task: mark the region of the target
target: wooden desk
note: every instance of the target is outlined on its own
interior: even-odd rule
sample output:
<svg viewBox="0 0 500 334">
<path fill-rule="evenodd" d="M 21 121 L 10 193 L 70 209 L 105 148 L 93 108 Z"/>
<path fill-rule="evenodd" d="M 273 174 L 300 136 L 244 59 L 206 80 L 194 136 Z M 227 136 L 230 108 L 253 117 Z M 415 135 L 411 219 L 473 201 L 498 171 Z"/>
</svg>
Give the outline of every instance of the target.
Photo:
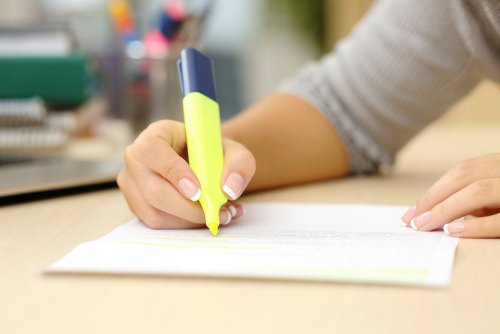
<svg viewBox="0 0 500 334">
<path fill-rule="evenodd" d="M 99 237 L 131 218 L 121 194 L 116 189 L 0 207 L 0 333 L 289 333 L 500 333 L 500 240 L 460 240 L 450 289 L 440 290 L 347 284 L 166 277 L 100 276 L 66 276 L 46 275 L 42 272 L 51 264 L 82 242 Z M 300 202 L 410 204 L 433 183 L 440 174 L 464 157 L 490 152 L 500 152 L 500 132 L 497 126 L 484 124 L 472 131 L 468 125 L 446 128 L 438 124 L 424 133 L 404 151 L 394 172 L 387 176 L 363 177 L 290 188 L 247 196 L 244 201 L 296 201 Z"/>
</svg>

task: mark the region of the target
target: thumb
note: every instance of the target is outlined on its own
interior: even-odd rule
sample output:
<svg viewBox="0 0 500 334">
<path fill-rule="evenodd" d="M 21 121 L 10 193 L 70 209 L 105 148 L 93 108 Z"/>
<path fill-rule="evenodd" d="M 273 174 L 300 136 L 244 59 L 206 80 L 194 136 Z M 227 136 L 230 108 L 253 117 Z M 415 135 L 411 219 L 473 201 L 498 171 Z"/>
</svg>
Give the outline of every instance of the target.
<svg viewBox="0 0 500 334">
<path fill-rule="evenodd" d="M 256 168 L 256 164 L 254 156 L 246 147 L 239 143 L 229 139 L 224 139 L 223 143 L 224 151 L 224 168 L 222 176 L 222 188 L 227 197 L 232 200 L 235 200 L 240 197 L 255 173 Z"/>
</svg>

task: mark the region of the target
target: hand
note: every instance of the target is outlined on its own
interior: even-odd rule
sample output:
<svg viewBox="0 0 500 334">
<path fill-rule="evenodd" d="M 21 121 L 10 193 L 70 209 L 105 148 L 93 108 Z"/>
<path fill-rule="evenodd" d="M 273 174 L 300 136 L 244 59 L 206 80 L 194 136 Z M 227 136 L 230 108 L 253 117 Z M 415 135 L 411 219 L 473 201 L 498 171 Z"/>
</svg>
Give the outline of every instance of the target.
<svg viewBox="0 0 500 334">
<path fill-rule="evenodd" d="M 463 161 L 456 167 L 442 177 L 417 201 L 416 205 L 410 208 L 402 218 L 404 224 L 417 230 L 428 231 L 443 228 L 446 233 L 456 237 L 481 238 L 495 238 L 500 237 L 500 154 L 493 154 Z"/>
<path fill-rule="evenodd" d="M 125 165 L 117 178 L 117 182 L 127 201 L 130 210 L 148 226 L 156 229 L 189 228 L 203 227 L 205 223 L 204 213 L 197 201 L 201 194 L 199 181 L 186 161 L 187 152 L 184 125 L 178 122 L 170 121 L 159 121 L 152 124 L 138 136 L 134 143 L 125 150 Z M 226 224 L 242 215 L 244 209 L 236 200 L 247 186 L 255 171 L 255 161 L 253 156 L 243 145 L 228 139 L 223 139 L 224 159 L 225 160 L 221 186 L 229 201 L 220 209 L 220 218 L 221 224 Z"/>
</svg>

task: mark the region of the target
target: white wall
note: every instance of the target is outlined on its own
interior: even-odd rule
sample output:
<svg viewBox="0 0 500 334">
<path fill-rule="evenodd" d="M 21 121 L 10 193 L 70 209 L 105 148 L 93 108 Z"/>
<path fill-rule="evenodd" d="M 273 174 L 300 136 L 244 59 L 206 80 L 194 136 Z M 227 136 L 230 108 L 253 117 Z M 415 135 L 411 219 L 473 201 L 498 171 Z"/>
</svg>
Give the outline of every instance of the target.
<svg viewBox="0 0 500 334">
<path fill-rule="evenodd" d="M 17 24 L 25 22 L 29 22 L 39 17 L 39 6 L 37 1 L 33 0 L 0 0 L 0 22 L 2 25 L 9 24 Z"/>
</svg>

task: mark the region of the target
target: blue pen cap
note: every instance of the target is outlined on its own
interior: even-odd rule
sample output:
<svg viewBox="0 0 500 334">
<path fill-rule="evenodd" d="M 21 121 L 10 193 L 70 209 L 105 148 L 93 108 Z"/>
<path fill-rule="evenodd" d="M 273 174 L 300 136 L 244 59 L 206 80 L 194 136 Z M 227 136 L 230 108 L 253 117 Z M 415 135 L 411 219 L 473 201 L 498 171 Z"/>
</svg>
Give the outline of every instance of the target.
<svg viewBox="0 0 500 334">
<path fill-rule="evenodd" d="M 160 14 L 159 30 L 166 39 L 169 39 L 174 38 L 178 31 L 179 31 L 183 21 L 175 18 L 171 16 L 168 12 L 164 11 Z"/>
<path fill-rule="evenodd" d="M 216 101 L 214 74 L 212 62 L 210 58 L 193 48 L 186 48 L 181 51 L 179 59 L 177 63 L 180 84 L 183 97 L 190 93 L 197 92 L 205 95 L 215 101 Z"/>
</svg>

